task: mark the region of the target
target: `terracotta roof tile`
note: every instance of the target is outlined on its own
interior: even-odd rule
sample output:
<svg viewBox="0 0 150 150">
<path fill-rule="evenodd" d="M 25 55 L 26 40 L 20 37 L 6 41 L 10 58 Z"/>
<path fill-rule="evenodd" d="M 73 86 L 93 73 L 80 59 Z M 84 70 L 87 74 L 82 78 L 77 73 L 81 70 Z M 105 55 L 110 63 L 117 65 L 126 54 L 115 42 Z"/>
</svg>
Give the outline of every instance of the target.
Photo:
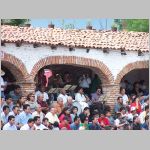
<svg viewBox="0 0 150 150">
<path fill-rule="evenodd" d="M 95 48 L 99 49 L 103 48 L 114 49 L 122 49 L 126 50 L 135 51 L 139 50 L 144 51 L 144 52 L 149 51 L 149 33 L 139 32 L 128 32 L 124 31 L 120 32 L 116 32 L 103 30 L 99 31 L 95 30 L 67 29 L 53 28 L 55 29 L 49 28 L 43 28 L 39 27 L 35 28 L 31 27 L 20 27 L 14 26 L 2 25 L 1 28 L 1 40 L 3 41 L 10 42 L 15 43 L 13 42 L 21 41 L 29 43 L 36 43 L 52 45 L 59 45 L 71 47 Z"/>
</svg>

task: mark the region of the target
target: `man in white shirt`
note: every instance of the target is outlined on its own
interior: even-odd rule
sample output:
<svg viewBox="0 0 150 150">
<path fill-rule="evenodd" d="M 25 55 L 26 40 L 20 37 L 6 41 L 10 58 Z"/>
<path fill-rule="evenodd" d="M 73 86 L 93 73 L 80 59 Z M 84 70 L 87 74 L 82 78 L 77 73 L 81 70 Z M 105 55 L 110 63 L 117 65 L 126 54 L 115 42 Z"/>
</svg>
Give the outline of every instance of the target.
<svg viewBox="0 0 150 150">
<path fill-rule="evenodd" d="M 38 104 L 35 112 L 32 113 L 33 119 L 35 116 L 39 116 L 42 123 L 42 121 L 45 115 L 44 114 L 42 111 L 42 109 L 41 105 Z"/>
<path fill-rule="evenodd" d="M 49 110 L 51 111 L 47 113 L 45 117 L 46 118 L 48 118 L 49 122 L 49 123 L 54 124 L 54 122 L 58 122 L 59 123 L 60 122 L 56 113 L 56 108 L 53 107 Z"/>
<path fill-rule="evenodd" d="M 120 93 L 122 97 L 123 101 L 123 105 L 127 106 L 128 104 L 128 100 L 129 102 L 128 97 L 125 93 L 125 89 L 123 88 L 121 88 Z"/>
<path fill-rule="evenodd" d="M 49 129 L 41 123 L 40 118 L 39 116 L 35 116 L 34 119 L 35 125 L 34 123 L 35 130 L 40 130 Z"/>
<path fill-rule="evenodd" d="M 35 101 L 37 101 L 38 94 L 39 95 L 41 95 L 42 93 L 43 97 L 43 101 L 45 101 L 46 102 L 49 98 L 48 94 L 45 92 L 45 88 L 46 87 L 42 86 L 39 91 L 38 90 L 35 94 Z"/>
<path fill-rule="evenodd" d="M 24 125 L 19 129 L 21 130 L 35 130 L 34 123 L 34 119 L 31 119 L 31 117 L 28 121 L 28 123 Z"/>
<path fill-rule="evenodd" d="M 17 130 L 17 128 L 15 124 L 15 117 L 11 115 L 11 116 L 8 117 L 8 123 L 3 126 L 3 130 L 11 130 L 12 131 Z"/>
<path fill-rule="evenodd" d="M 138 114 L 136 112 L 136 107 L 131 107 L 131 113 L 128 113 L 127 116 L 127 120 L 133 122 L 133 118 L 134 116 L 138 116 Z"/>
<path fill-rule="evenodd" d="M 61 89 L 60 94 L 59 93 L 58 97 L 63 99 L 63 104 L 65 105 L 67 103 L 68 95 L 66 93 L 65 89 Z"/>
<path fill-rule="evenodd" d="M 143 124 L 145 123 L 145 118 L 149 112 L 149 105 L 145 107 L 145 111 L 144 111 L 139 115 L 140 123 Z"/>
</svg>

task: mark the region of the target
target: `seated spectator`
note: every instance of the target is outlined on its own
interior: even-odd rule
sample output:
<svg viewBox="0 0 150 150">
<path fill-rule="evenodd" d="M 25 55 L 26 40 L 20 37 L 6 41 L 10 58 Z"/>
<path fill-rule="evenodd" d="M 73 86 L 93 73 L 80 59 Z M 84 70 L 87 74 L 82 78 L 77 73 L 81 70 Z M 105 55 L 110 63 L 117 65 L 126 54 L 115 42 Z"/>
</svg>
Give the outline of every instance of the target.
<svg viewBox="0 0 150 150">
<path fill-rule="evenodd" d="M 43 113 L 45 114 L 49 111 L 49 107 L 47 103 L 44 101 L 43 100 L 43 95 L 38 95 L 37 98 L 37 102 L 41 107 Z"/>
<path fill-rule="evenodd" d="M 133 85 L 133 89 L 132 93 L 133 93 L 138 96 L 142 95 L 140 94 L 143 93 L 143 91 L 140 87 L 140 86 L 139 82 L 135 82 Z"/>
<path fill-rule="evenodd" d="M 73 100 L 71 96 L 68 96 L 67 101 L 65 105 L 65 107 L 69 107 L 70 111 L 72 109 L 73 105 Z"/>
<path fill-rule="evenodd" d="M 108 126 L 110 126 L 110 122 L 109 121 L 105 116 L 104 114 L 101 114 L 100 118 L 98 120 L 99 123 L 102 128 L 104 128 Z"/>
<path fill-rule="evenodd" d="M 145 107 L 145 111 L 141 112 L 139 116 L 140 122 L 142 124 L 146 123 L 145 122 L 145 117 L 148 115 L 149 111 L 149 105 Z"/>
<path fill-rule="evenodd" d="M 77 114 L 78 110 L 79 109 L 75 106 L 74 105 L 71 111 L 71 115 L 70 113 L 72 121 L 73 123 L 75 116 L 79 116 Z"/>
<path fill-rule="evenodd" d="M 123 100 L 123 105 L 126 106 L 128 105 L 129 99 L 128 101 L 128 96 L 126 94 L 125 88 L 121 88 L 120 91 L 121 96 Z"/>
<path fill-rule="evenodd" d="M 24 126 L 23 125 L 27 124 L 28 120 L 32 118 L 31 111 L 30 110 L 30 106 L 28 104 L 24 104 L 23 106 L 23 110 L 19 115 L 19 122 L 20 126 Z"/>
<path fill-rule="evenodd" d="M 20 112 L 24 111 L 23 110 L 23 105 L 24 105 L 26 100 L 25 97 L 20 97 L 20 99 L 18 100 L 16 105 L 19 107 Z"/>
<path fill-rule="evenodd" d="M 69 124 L 73 122 L 72 121 L 70 113 L 70 109 L 67 107 L 65 107 L 62 111 L 60 115 L 59 114 L 59 119 L 61 123 L 64 119 L 66 116 L 68 118 Z"/>
<path fill-rule="evenodd" d="M 68 120 L 68 117 L 64 117 L 64 118 L 60 124 L 59 123 L 59 127 L 62 131 L 62 129 L 65 130 L 63 129 L 67 130 L 71 130 L 69 123 L 70 120 Z"/>
<path fill-rule="evenodd" d="M 80 131 L 80 129 L 83 130 L 81 129 L 88 130 L 89 130 L 89 124 L 88 123 L 89 121 L 88 116 L 87 118 L 86 116 L 82 118 L 81 123 L 79 129 Z M 83 127 L 83 128 L 82 129 L 82 127 Z"/>
<path fill-rule="evenodd" d="M 117 102 L 114 107 L 115 111 L 115 113 L 119 112 L 120 108 L 123 107 L 123 100 L 121 96 L 120 95 L 117 99 Z"/>
<path fill-rule="evenodd" d="M 59 123 L 58 122 L 54 122 L 53 127 L 52 131 L 53 130 L 58 130 L 56 131 L 60 130 L 59 127 Z"/>
<path fill-rule="evenodd" d="M 131 106 L 130 104 L 130 109 L 132 107 L 136 107 L 137 114 L 140 114 L 142 112 L 141 105 L 139 101 L 139 98 L 134 98 L 132 101 Z"/>
<path fill-rule="evenodd" d="M 46 102 L 49 100 L 49 96 L 48 95 L 45 91 L 45 87 L 43 85 L 42 87 L 41 85 L 40 90 L 38 90 L 35 94 L 35 101 L 37 101 L 37 99 L 38 95 L 42 95 L 43 97 L 43 101 Z"/>
<path fill-rule="evenodd" d="M 2 126 L 6 124 L 8 122 L 9 110 L 9 106 L 5 105 L 3 108 L 3 112 L 1 112 L 1 116 Z"/>
<path fill-rule="evenodd" d="M 107 119 L 109 120 L 110 126 L 114 126 L 114 118 L 112 116 L 110 111 L 106 111 L 106 113 L 105 114 Z"/>
<path fill-rule="evenodd" d="M 65 89 L 62 88 L 59 95 L 58 96 L 58 97 L 63 99 L 63 104 L 65 105 L 67 103 L 68 95 L 66 93 Z"/>
<path fill-rule="evenodd" d="M 1 105 L 3 109 L 3 106 L 7 105 L 8 107 L 9 105 L 9 110 L 12 111 L 13 105 L 14 107 L 12 99 L 10 95 L 6 95 L 5 97 L 5 101 L 4 101 L 3 105 Z"/>
<path fill-rule="evenodd" d="M 129 122 L 133 122 L 133 118 L 134 116 L 138 116 L 137 112 L 136 111 L 136 107 L 131 107 L 131 111 L 127 114 L 127 119 Z"/>
<path fill-rule="evenodd" d="M 42 121 L 45 116 L 45 115 L 42 111 L 41 105 L 37 104 L 37 106 L 35 110 L 37 110 L 33 112 L 32 115 L 33 119 L 35 116 L 39 116 L 41 121 L 42 123 Z"/>
<path fill-rule="evenodd" d="M 79 130 L 80 124 L 80 117 L 76 116 L 75 115 L 74 121 L 70 126 L 71 130 Z"/>
<path fill-rule="evenodd" d="M 144 111 L 146 106 L 150 105 L 149 104 L 149 97 L 145 99 L 144 98 L 144 102 L 141 106 L 142 110 Z"/>
<path fill-rule="evenodd" d="M 31 112 L 34 112 L 37 107 L 38 104 L 36 100 L 35 102 L 35 95 L 32 93 L 30 93 L 29 95 L 28 93 L 27 100 L 25 103 L 25 104 L 29 104 L 30 106 Z"/>
<path fill-rule="evenodd" d="M 15 85 L 14 90 L 9 92 L 9 94 L 13 101 L 14 105 L 16 105 L 17 101 L 22 97 L 21 88 L 19 85 Z"/>
<path fill-rule="evenodd" d="M 87 117 L 91 116 L 90 115 L 90 111 L 88 107 L 85 107 L 83 111 L 79 116 L 82 121 L 82 118 Z"/>
<path fill-rule="evenodd" d="M 50 129 L 50 127 L 49 124 L 50 126 L 48 118 L 43 118 L 42 123 L 43 125 L 49 129 Z"/>
<path fill-rule="evenodd" d="M 136 117 L 133 117 L 133 122 L 132 129 L 135 130 L 141 130 L 142 129 L 141 126 L 140 120 L 138 116 L 134 116 Z"/>
<path fill-rule="evenodd" d="M 89 130 L 101 130 L 101 127 L 98 121 L 98 117 L 96 116 L 95 115 L 92 119 L 92 123 L 90 124 L 89 125 Z"/>
<path fill-rule="evenodd" d="M 78 91 L 75 96 L 75 101 L 79 102 L 79 103 L 81 106 L 82 111 L 83 111 L 85 107 L 89 107 L 88 103 L 86 102 L 88 102 L 88 98 L 84 95 L 83 88 L 80 88 L 79 86 Z"/>
<path fill-rule="evenodd" d="M 47 127 L 42 124 L 39 116 L 35 116 L 34 119 L 34 124 L 35 130 L 40 130 L 49 129 Z"/>
<path fill-rule="evenodd" d="M 149 130 L 149 118 L 148 114 L 145 118 L 145 122 L 146 123 L 142 124 L 142 130 Z"/>
<path fill-rule="evenodd" d="M 17 128 L 15 124 L 15 117 L 11 115 L 11 116 L 8 117 L 8 123 L 7 123 L 3 126 L 3 130 L 17 130 Z"/>
<path fill-rule="evenodd" d="M 56 122 L 57 120 L 58 124 L 60 122 L 56 113 L 56 108 L 52 107 L 50 110 L 50 112 L 48 112 L 45 116 L 45 118 L 48 118 L 49 122 L 49 123 L 53 125 L 55 121 Z"/>
<path fill-rule="evenodd" d="M 59 115 L 62 111 L 64 107 L 63 103 L 63 99 L 59 97 L 58 96 L 57 101 L 54 105 L 53 103 L 53 106 L 56 110 L 57 115 Z"/>
<path fill-rule="evenodd" d="M 19 128 L 20 130 L 19 121 L 19 107 L 17 106 L 13 106 L 13 108 L 11 112 L 9 112 L 9 116 L 14 116 L 15 118 L 15 124 L 18 130 Z"/>
<path fill-rule="evenodd" d="M 34 123 L 34 119 L 30 118 L 27 122 L 27 124 L 25 124 L 19 129 L 22 130 L 35 130 Z"/>
</svg>

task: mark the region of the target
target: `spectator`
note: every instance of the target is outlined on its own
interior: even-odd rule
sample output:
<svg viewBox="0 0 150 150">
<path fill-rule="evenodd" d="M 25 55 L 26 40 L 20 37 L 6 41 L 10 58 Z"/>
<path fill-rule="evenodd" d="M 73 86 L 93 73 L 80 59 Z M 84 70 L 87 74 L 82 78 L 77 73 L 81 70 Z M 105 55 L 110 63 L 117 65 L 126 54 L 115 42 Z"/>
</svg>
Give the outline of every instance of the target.
<svg viewBox="0 0 150 150">
<path fill-rule="evenodd" d="M 79 115 L 77 115 L 78 110 L 79 109 L 75 106 L 74 105 L 71 111 L 71 115 L 70 113 L 72 121 L 73 122 L 75 117 Z"/>
<path fill-rule="evenodd" d="M 114 107 L 115 111 L 115 113 L 119 112 L 120 108 L 123 107 L 123 100 L 121 96 L 120 95 L 117 99 L 117 102 Z"/>
<path fill-rule="evenodd" d="M 7 105 L 7 107 L 8 105 L 11 112 L 13 107 L 13 102 L 11 96 L 10 95 L 6 95 L 5 98 L 5 100 L 2 106 L 3 109 L 3 106 Z"/>
<path fill-rule="evenodd" d="M 9 94 L 11 97 L 13 101 L 14 105 L 16 105 L 17 101 L 22 97 L 21 88 L 19 85 L 15 85 L 14 90 L 9 92 Z"/>
<path fill-rule="evenodd" d="M 66 130 L 71 130 L 69 123 L 70 120 L 68 120 L 68 117 L 64 117 L 64 118 L 60 124 L 59 123 L 59 127 L 62 131 L 62 128 L 64 131 L 64 127 Z"/>
<path fill-rule="evenodd" d="M 43 113 L 46 114 L 48 112 L 49 108 L 48 104 L 44 101 L 43 100 L 43 95 L 38 95 L 37 98 L 37 102 L 41 107 Z"/>
<path fill-rule="evenodd" d="M 96 116 L 95 115 L 92 119 L 92 123 L 90 124 L 89 125 L 89 130 L 101 130 L 101 128 L 98 121 L 98 117 Z"/>
<path fill-rule="evenodd" d="M 42 123 L 43 125 L 49 129 L 50 126 L 48 125 L 50 125 L 49 122 L 48 118 L 43 118 Z"/>
<path fill-rule="evenodd" d="M 114 118 L 112 116 L 110 111 L 106 111 L 105 115 L 106 113 L 106 118 L 109 120 L 110 124 L 110 126 L 114 126 Z"/>
<path fill-rule="evenodd" d="M 43 101 L 46 102 L 49 100 L 49 96 L 48 95 L 45 91 L 45 87 L 43 85 L 42 87 L 41 85 L 40 90 L 38 90 L 35 94 L 35 101 L 37 101 L 38 97 L 38 95 L 42 95 L 43 97 Z"/>
<path fill-rule="evenodd" d="M 15 118 L 15 124 L 18 130 L 19 128 L 20 130 L 19 121 L 19 107 L 15 105 L 14 107 L 13 105 L 13 108 L 11 112 L 10 111 L 8 116 L 14 116 Z"/>
<path fill-rule="evenodd" d="M 133 118 L 134 116 L 138 116 L 137 112 L 136 111 L 136 107 L 131 107 L 131 112 L 129 112 L 127 116 L 127 120 L 130 122 L 133 122 Z"/>
<path fill-rule="evenodd" d="M 140 121 L 139 117 L 135 116 L 134 118 L 133 116 L 133 125 L 132 129 L 135 130 L 141 130 L 141 128 L 142 130 Z"/>
<path fill-rule="evenodd" d="M 33 113 L 37 107 L 38 104 L 36 100 L 35 102 L 35 95 L 32 93 L 30 93 L 29 95 L 28 93 L 27 100 L 25 103 L 25 104 L 29 104 L 30 106 L 31 112 Z"/>
<path fill-rule="evenodd" d="M 45 116 L 45 118 L 48 118 L 49 122 L 49 123 L 53 125 L 55 121 L 56 122 L 57 120 L 58 124 L 60 122 L 56 113 L 56 108 L 52 107 L 50 110 L 50 112 L 48 112 Z"/>
<path fill-rule="evenodd" d="M 79 103 L 81 106 L 82 111 L 83 111 L 85 107 L 89 107 L 88 102 L 87 104 L 87 99 L 84 94 L 83 89 L 84 88 L 80 88 L 79 86 L 78 91 L 75 96 L 75 101 L 79 102 Z"/>
<path fill-rule="evenodd" d="M 90 115 L 90 111 L 88 107 L 85 107 L 83 111 L 79 116 L 81 120 L 85 117 L 89 117 Z"/>
<path fill-rule="evenodd" d="M 30 106 L 28 104 L 24 104 L 23 106 L 23 110 L 19 115 L 19 122 L 20 126 L 24 126 L 23 125 L 27 124 L 28 120 L 32 118 L 31 111 L 30 110 Z"/>
<path fill-rule="evenodd" d="M 45 115 L 42 111 L 41 105 L 37 104 L 36 111 L 35 110 L 32 114 L 33 119 L 35 116 L 39 116 L 41 121 L 42 123 L 42 121 L 45 116 Z"/>
<path fill-rule="evenodd" d="M 22 130 L 35 130 L 34 123 L 34 119 L 30 118 L 27 122 L 27 124 L 25 124 L 19 129 Z"/>
<path fill-rule="evenodd" d="M 149 104 L 149 97 L 145 99 L 144 98 L 144 102 L 141 106 L 142 110 L 144 111 L 146 106 L 150 105 Z"/>
<path fill-rule="evenodd" d="M 80 124 L 80 117 L 76 116 L 75 115 L 74 121 L 70 126 L 71 130 L 79 130 Z"/>
<path fill-rule="evenodd" d="M 124 88 L 121 88 L 120 91 L 121 96 L 123 100 L 123 105 L 126 106 L 128 105 L 128 100 L 129 102 L 128 97 L 125 93 L 126 92 Z"/>
<path fill-rule="evenodd" d="M 69 107 L 70 111 L 73 107 L 73 100 L 71 96 L 68 96 L 67 101 L 65 105 L 65 107 Z"/>
<path fill-rule="evenodd" d="M 58 96 L 57 101 L 53 106 L 55 109 L 56 107 L 56 112 L 58 116 L 62 111 L 64 107 L 63 100 L 63 99 L 59 97 Z"/>
<path fill-rule="evenodd" d="M 54 122 L 53 126 L 53 130 L 58 130 L 56 131 L 60 130 L 59 127 L 59 123 L 58 122 Z"/>
<path fill-rule="evenodd" d="M 24 111 L 23 110 L 23 105 L 24 105 L 26 100 L 25 99 L 24 97 L 20 97 L 19 100 L 18 100 L 16 105 L 19 107 L 20 112 Z"/>
<path fill-rule="evenodd" d="M 146 123 L 142 124 L 142 130 L 149 130 L 149 118 L 148 114 L 145 118 L 145 122 Z"/>
<path fill-rule="evenodd" d="M 65 117 L 68 118 L 69 123 L 72 123 L 72 121 L 70 113 L 70 109 L 67 107 L 65 107 L 62 111 L 60 115 L 59 114 L 59 119 L 61 123 L 63 121 Z"/>
<path fill-rule="evenodd" d="M 66 93 L 66 92 L 64 88 L 62 88 L 59 95 L 58 94 L 58 98 L 62 98 L 63 100 L 63 101 L 64 106 L 67 102 L 68 96 Z"/>
<path fill-rule="evenodd" d="M 8 116 L 10 109 L 9 111 L 9 106 L 5 105 L 3 108 L 3 113 L 2 111 L 1 116 L 2 126 L 8 122 Z"/>
<path fill-rule="evenodd" d="M 99 123 L 102 128 L 104 128 L 108 126 L 110 126 L 110 122 L 109 121 L 105 116 L 104 114 L 101 114 L 101 116 L 98 120 Z"/>
<path fill-rule="evenodd" d="M 47 127 L 42 124 L 39 116 L 35 116 L 34 119 L 34 124 L 35 130 L 40 130 L 49 129 Z"/>
<path fill-rule="evenodd" d="M 80 130 L 81 129 L 82 131 L 82 126 L 84 130 L 89 130 L 89 120 L 87 116 L 86 116 L 82 118 L 81 123 L 79 129 Z"/>
<path fill-rule="evenodd" d="M 146 123 L 145 122 L 145 117 L 148 115 L 149 111 L 149 105 L 145 107 L 145 111 L 141 112 L 139 116 L 140 122 L 142 124 Z"/>
<path fill-rule="evenodd" d="M 6 88 L 6 85 L 2 76 L 6 75 L 5 74 L 5 73 L 2 69 L 1 71 L 1 76 L 0 80 L 1 86 L 1 98 L 5 98 L 4 92 Z"/>
<path fill-rule="evenodd" d="M 17 130 L 17 128 L 15 124 L 15 117 L 11 115 L 11 116 L 8 117 L 8 123 L 3 126 L 3 130 Z"/>
</svg>

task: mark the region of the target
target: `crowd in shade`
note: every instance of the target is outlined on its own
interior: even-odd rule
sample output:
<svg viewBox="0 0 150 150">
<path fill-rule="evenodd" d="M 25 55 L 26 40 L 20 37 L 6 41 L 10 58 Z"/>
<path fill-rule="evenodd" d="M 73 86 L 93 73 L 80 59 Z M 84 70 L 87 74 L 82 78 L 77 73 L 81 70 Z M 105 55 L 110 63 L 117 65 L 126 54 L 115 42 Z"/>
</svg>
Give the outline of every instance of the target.
<svg viewBox="0 0 150 150">
<path fill-rule="evenodd" d="M 23 96 L 22 87 L 16 84 L 13 89 L 5 94 L 6 85 L 1 74 L 1 129 L 4 130 L 149 130 L 149 93 L 148 89 L 145 84 L 144 80 L 136 82 L 132 84 L 126 80 L 121 82 L 120 87 L 120 93 L 115 93 L 119 96 L 114 100 L 114 104 L 113 108 L 108 105 L 103 99 L 103 92 L 101 84 L 98 79 L 96 74 L 94 79 L 92 79 L 87 75 L 83 75 L 79 80 L 78 87 L 75 89 L 73 94 L 68 93 L 63 87 L 56 95 L 49 94 L 45 86 L 41 85 L 34 93 L 30 93 L 26 96 Z"/>
</svg>

